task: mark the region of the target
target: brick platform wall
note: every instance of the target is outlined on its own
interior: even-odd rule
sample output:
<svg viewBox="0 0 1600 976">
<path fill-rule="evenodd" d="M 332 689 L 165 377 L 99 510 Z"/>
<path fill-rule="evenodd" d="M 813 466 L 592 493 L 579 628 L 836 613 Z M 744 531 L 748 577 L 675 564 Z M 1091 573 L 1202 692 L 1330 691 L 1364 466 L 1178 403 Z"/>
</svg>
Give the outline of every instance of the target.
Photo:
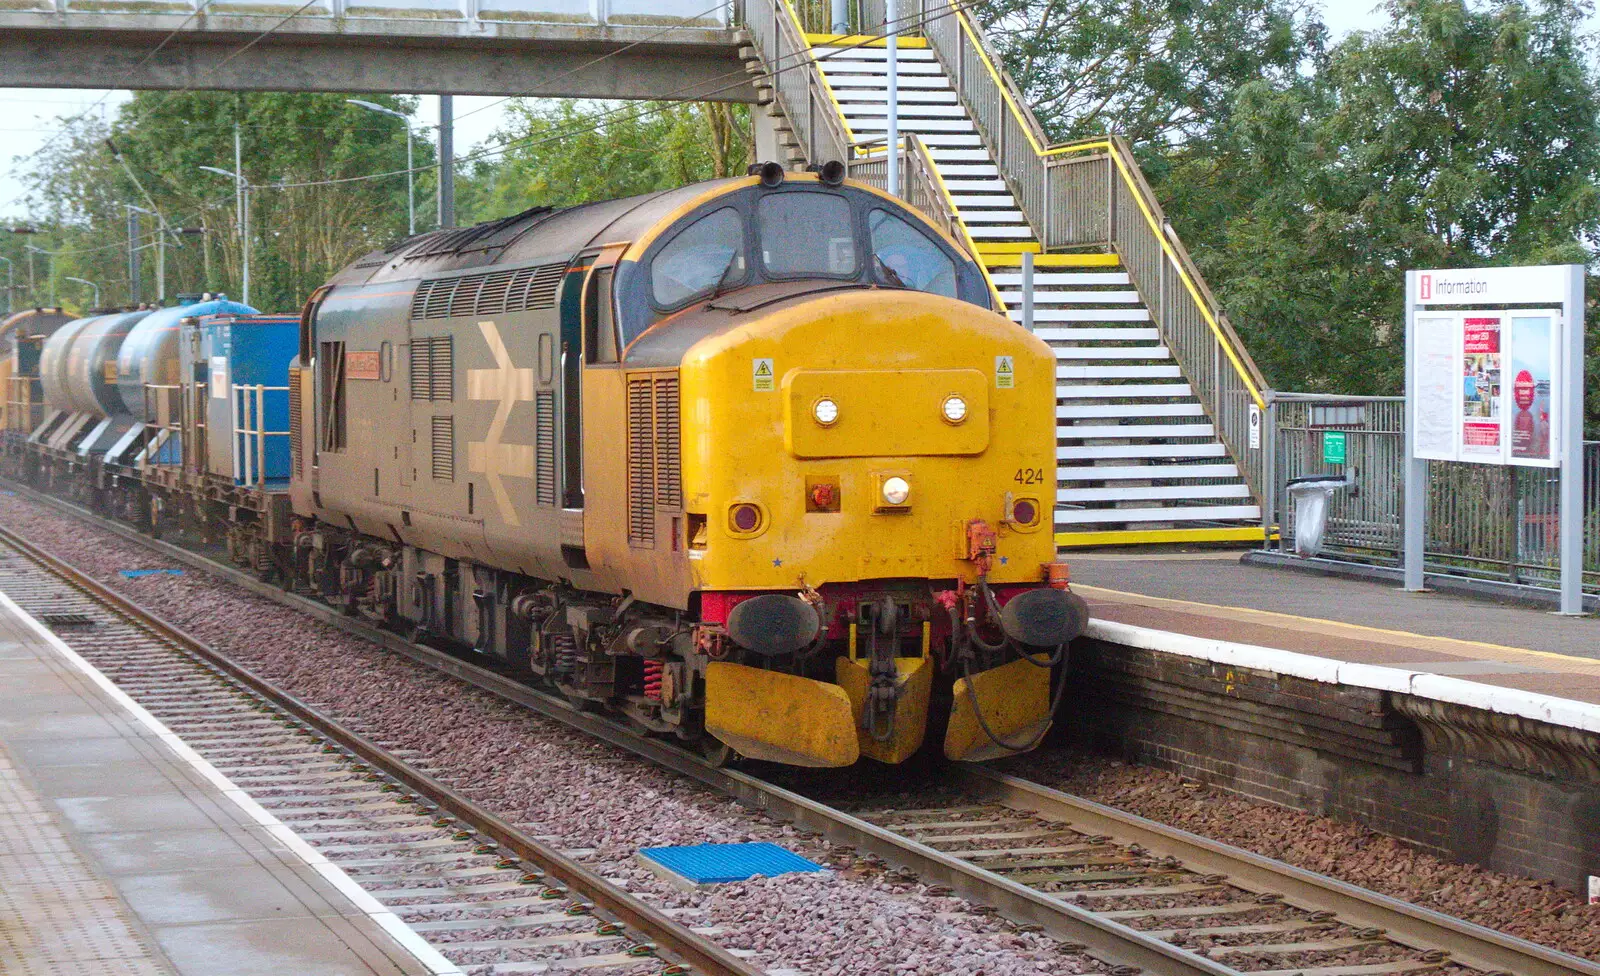
<svg viewBox="0 0 1600 976">
<path fill-rule="evenodd" d="M 1581 892 L 1589 875 L 1600 875 L 1600 736 L 1407 696 L 1236 668 L 1155 652 L 1082 639 L 1074 645 L 1065 732 L 1075 745 L 1167 770 L 1243 796 L 1371 827 L 1437 855 L 1523 876 L 1551 879 Z"/>
</svg>

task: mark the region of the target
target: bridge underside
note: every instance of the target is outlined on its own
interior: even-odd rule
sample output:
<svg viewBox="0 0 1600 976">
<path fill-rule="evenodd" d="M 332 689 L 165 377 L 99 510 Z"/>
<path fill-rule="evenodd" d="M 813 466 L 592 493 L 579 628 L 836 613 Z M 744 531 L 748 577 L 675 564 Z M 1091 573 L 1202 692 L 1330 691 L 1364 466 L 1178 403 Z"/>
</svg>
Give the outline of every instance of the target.
<svg viewBox="0 0 1600 976">
<path fill-rule="evenodd" d="M 660 25 L 555 25 L 454 18 L 387 18 L 250 16 L 187 16 L 180 14 L 37 13 L 0 10 L 0 87 L 175 89 L 259 91 L 331 91 L 755 102 L 757 93 L 739 56 L 735 31 L 723 26 L 664 28 Z"/>
</svg>

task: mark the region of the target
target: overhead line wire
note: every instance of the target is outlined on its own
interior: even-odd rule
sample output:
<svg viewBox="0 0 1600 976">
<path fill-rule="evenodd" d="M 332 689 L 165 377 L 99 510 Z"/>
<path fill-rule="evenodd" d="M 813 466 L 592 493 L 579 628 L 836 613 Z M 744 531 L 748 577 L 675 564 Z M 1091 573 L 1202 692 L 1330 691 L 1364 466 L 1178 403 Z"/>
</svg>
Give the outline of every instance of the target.
<svg viewBox="0 0 1600 976">
<path fill-rule="evenodd" d="M 456 157 L 455 163 L 472 162 L 518 149 L 541 145 L 599 130 L 603 125 L 629 110 L 629 106 L 620 106 L 598 114 L 597 118 L 546 136 L 523 138 Z M 809 49 L 792 55 L 793 62 L 787 65 L 775 64 L 765 75 L 770 78 L 814 60 L 826 60 L 844 52 L 872 46 L 890 33 L 899 36 L 941 18 L 949 16 L 968 4 L 951 4 L 940 12 L 929 16 L 909 15 L 897 20 L 911 22 L 883 35 L 874 35 L 854 44 L 843 46 L 825 58 L 814 59 Z M 343 184 L 388 178 L 392 176 L 436 170 L 442 164 L 436 162 L 412 168 L 326 180 L 260 184 L 262 188 L 282 189 Z M 713 77 L 711 82 L 734 77 L 741 79 L 699 94 L 712 95 L 736 89 L 747 83 L 749 77 L 745 72 L 736 71 Z M 706 82 L 696 82 L 665 93 L 652 101 L 670 101 L 672 96 L 696 90 Z M 640 110 L 626 118 L 630 120 L 665 111 L 666 105 L 658 108 Z"/>
</svg>

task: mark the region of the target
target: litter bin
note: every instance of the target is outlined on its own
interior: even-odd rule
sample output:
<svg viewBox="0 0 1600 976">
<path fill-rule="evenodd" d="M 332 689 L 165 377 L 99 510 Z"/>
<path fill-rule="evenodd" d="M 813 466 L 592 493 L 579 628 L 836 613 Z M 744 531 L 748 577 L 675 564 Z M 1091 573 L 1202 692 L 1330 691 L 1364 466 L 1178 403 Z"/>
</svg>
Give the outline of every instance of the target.
<svg viewBox="0 0 1600 976">
<path fill-rule="evenodd" d="M 1287 482 L 1287 489 L 1294 505 L 1294 538 L 1296 555 L 1307 558 L 1317 555 L 1321 550 L 1325 534 L 1330 500 L 1336 491 L 1349 485 L 1345 477 L 1337 475 L 1314 475 L 1292 479 Z"/>
</svg>

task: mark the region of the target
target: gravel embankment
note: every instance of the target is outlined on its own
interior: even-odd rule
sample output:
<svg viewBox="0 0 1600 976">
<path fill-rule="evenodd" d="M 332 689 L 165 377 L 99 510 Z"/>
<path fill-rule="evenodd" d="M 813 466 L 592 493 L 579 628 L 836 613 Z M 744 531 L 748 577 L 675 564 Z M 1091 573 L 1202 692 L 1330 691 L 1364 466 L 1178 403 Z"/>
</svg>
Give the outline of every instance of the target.
<svg viewBox="0 0 1600 976">
<path fill-rule="evenodd" d="M 185 566 L 183 575 L 124 578 L 119 570 L 166 567 L 153 552 L 14 495 L 0 495 L 0 523 L 114 587 L 154 613 L 228 653 L 287 690 L 392 746 L 418 749 L 473 799 L 570 851 L 584 851 L 583 861 L 665 906 L 699 908 L 694 924 L 719 926 L 723 945 L 757 950 L 759 965 L 820 976 L 902 976 L 1072 974 L 1101 968 L 1044 935 L 1021 931 L 957 898 L 940 897 L 824 841 L 813 839 L 626 754 L 407 661 L 217 578 Z M 832 868 L 828 873 L 760 879 L 684 893 L 664 883 L 633 860 L 639 846 L 771 840 Z"/>
<path fill-rule="evenodd" d="M 1446 860 L 1416 850 L 1395 839 L 1356 825 L 1248 800 L 1161 771 L 1104 758 L 1056 751 L 1007 761 L 1006 771 L 1086 798 L 1551 947 L 1600 961 L 1600 906 L 1588 906 L 1579 895 L 1549 881 L 1521 878 Z"/>
</svg>

